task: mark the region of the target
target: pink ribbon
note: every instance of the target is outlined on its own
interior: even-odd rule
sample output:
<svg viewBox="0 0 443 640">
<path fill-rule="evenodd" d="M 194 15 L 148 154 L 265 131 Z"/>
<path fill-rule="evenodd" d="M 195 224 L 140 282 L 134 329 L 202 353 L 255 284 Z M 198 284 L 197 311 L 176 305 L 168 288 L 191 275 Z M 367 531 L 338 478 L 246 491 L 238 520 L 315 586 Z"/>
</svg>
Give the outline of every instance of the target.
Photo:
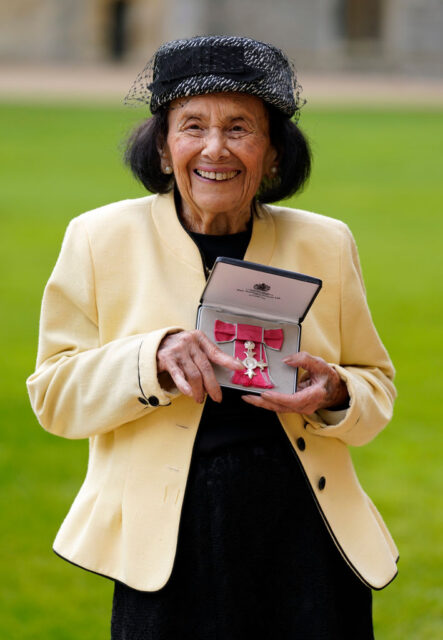
<svg viewBox="0 0 443 640">
<path fill-rule="evenodd" d="M 214 334 L 216 342 L 230 342 L 234 341 L 234 356 L 243 361 L 248 354 L 248 350 L 244 344 L 249 341 L 254 343 L 253 352 L 249 351 L 255 360 L 267 366 L 265 345 L 274 350 L 280 350 L 282 346 L 284 337 L 282 329 L 265 329 L 259 326 L 244 324 L 237 324 L 227 323 L 216 319 L 214 327 Z M 258 365 L 253 371 L 253 375 L 251 379 L 246 372 L 240 371 L 234 372 L 231 379 L 233 383 L 243 386 L 252 386 L 262 388 L 273 388 L 274 386 L 271 381 L 268 366 L 261 368 Z"/>
</svg>

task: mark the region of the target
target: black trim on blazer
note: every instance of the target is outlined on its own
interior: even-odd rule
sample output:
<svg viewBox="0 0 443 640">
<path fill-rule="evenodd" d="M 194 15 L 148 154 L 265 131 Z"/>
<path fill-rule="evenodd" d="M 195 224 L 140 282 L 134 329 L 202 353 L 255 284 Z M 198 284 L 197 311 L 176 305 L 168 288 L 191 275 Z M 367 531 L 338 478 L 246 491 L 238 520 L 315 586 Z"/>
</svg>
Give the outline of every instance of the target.
<svg viewBox="0 0 443 640">
<path fill-rule="evenodd" d="M 138 384 L 142 397 L 145 402 L 143 402 L 139 397 L 139 401 L 146 406 L 149 406 L 149 402 L 148 398 L 144 392 L 144 391 L 141 384 L 140 369 L 140 354 L 143 343 L 143 338 L 140 342 L 140 343 L 137 355 L 137 366 Z"/>
<path fill-rule="evenodd" d="M 141 384 L 140 369 L 140 354 L 143 342 L 143 340 L 141 340 L 137 356 L 137 367 L 138 385 L 142 396 L 138 397 L 138 401 L 146 407 L 150 406 L 155 408 L 159 406 L 170 406 L 171 402 L 162 405 L 156 396 L 147 397 L 143 389 Z M 154 403 L 154 398 L 158 402 Z"/>
<path fill-rule="evenodd" d="M 375 591 L 380 591 L 389 585 L 398 575 L 398 570 L 391 579 L 391 580 L 381 587 L 375 587 L 365 580 L 361 574 L 357 570 L 345 553 L 337 539 L 323 511 L 300 459 L 295 449 L 291 440 L 285 430 L 283 429 L 289 441 L 292 452 L 298 463 L 305 478 L 312 496 L 318 509 L 318 510 L 331 537 L 338 550 L 346 563 L 361 581 L 366 586 Z M 399 554 L 394 562 L 397 564 L 399 559 Z"/>
<path fill-rule="evenodd" d="M 112 581 L 117 580 L 105 574 L 100 573 L 87 568 L 72 561 L 58 553 L 53 547 L 52 550 L 56 556 L 57 556 L 63 560 L 76 567 L 84 570 L 88 572 L 104 578 L 108 579 Z"/>
</svg>

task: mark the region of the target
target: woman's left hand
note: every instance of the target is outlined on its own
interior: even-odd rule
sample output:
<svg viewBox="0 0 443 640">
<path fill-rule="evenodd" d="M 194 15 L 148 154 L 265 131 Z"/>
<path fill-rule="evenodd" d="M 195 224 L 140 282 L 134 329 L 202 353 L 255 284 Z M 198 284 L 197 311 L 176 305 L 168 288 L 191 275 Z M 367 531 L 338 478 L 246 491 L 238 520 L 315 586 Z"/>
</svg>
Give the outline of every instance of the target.
<svg viewBox="0 0 443 640">
<path fill-rule="evenodd" d="M 303 368 L 307 373 L 299 382 L 297 391 L 293 394 L 285 394 L 270 390 L 266 390 L 260 395 L 247 395 L 241 396 L 245 401 L 256 406 L 282 413 L 312 414 L 319 409 L 330 409 L 342 407 L 349 401 L 349 397 L 346 385 L 335 370 L 322 358 L 313 356 L 306 352 L 300 352 L 287 357 L 282 361 L 290 366 Z"/>
</svg>

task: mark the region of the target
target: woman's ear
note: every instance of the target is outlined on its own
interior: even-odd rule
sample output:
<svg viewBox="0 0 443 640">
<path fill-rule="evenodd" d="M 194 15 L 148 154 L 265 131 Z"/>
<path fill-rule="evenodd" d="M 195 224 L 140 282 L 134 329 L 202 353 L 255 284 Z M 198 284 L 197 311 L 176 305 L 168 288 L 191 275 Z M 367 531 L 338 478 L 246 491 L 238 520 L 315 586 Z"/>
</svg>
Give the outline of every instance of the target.
<svg viewBox="0 0 443 640">
<path fill-rule="evenodd" d="M 163 147 L 156 147 L 160 157 L 160 161 L 161 169 L 164 174 L 172 174 L 173 170 L 172 169 L 172 163 L 170 157 L 169 149 L 167 144 L 164 144 Z"/>
<path fill-rule="evenodd" d="M 266 177 L 271 179 L 275 178 L 278 173 L 279 157 L 277 150 L 273 146 L 269 150 L 266 160 L 266 165 L 264 173 Z"/>
<path fill-rule="evenodd" d="M 264 172 L 264 176 L 271 179 L 275 178 L 278 173 L 279 165 L 279 155 L 276 149 L 272 145 L 268 151 L 265 160 Z"/>
</svg>

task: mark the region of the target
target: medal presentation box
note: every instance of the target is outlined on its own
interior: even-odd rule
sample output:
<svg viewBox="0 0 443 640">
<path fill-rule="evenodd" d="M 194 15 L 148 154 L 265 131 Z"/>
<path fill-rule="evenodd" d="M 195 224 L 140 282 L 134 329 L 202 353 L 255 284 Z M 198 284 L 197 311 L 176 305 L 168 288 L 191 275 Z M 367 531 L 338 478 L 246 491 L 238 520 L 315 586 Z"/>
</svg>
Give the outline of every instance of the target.
<svg viewBox="0 0 443 640">
<path fill-rule="evenodd" d="M 322 281 L 315 277 L 236 259 L 218 257 L 215 263 L 201 297 L 197 315 L 196 327 L 201 330 L 224 352 L 241 360 L 244 365 L 244 371 L 234 372 L 214 364 L 215 374 L 220 385 L 243 390 L 249 393 L 259 393 L 269 388 L 287 394 L 295 392 L 297 387 L 297 369 L 282 362 L 283 358 L 300 351 L 301 325 L 322 286 Z"/>
</svg>

